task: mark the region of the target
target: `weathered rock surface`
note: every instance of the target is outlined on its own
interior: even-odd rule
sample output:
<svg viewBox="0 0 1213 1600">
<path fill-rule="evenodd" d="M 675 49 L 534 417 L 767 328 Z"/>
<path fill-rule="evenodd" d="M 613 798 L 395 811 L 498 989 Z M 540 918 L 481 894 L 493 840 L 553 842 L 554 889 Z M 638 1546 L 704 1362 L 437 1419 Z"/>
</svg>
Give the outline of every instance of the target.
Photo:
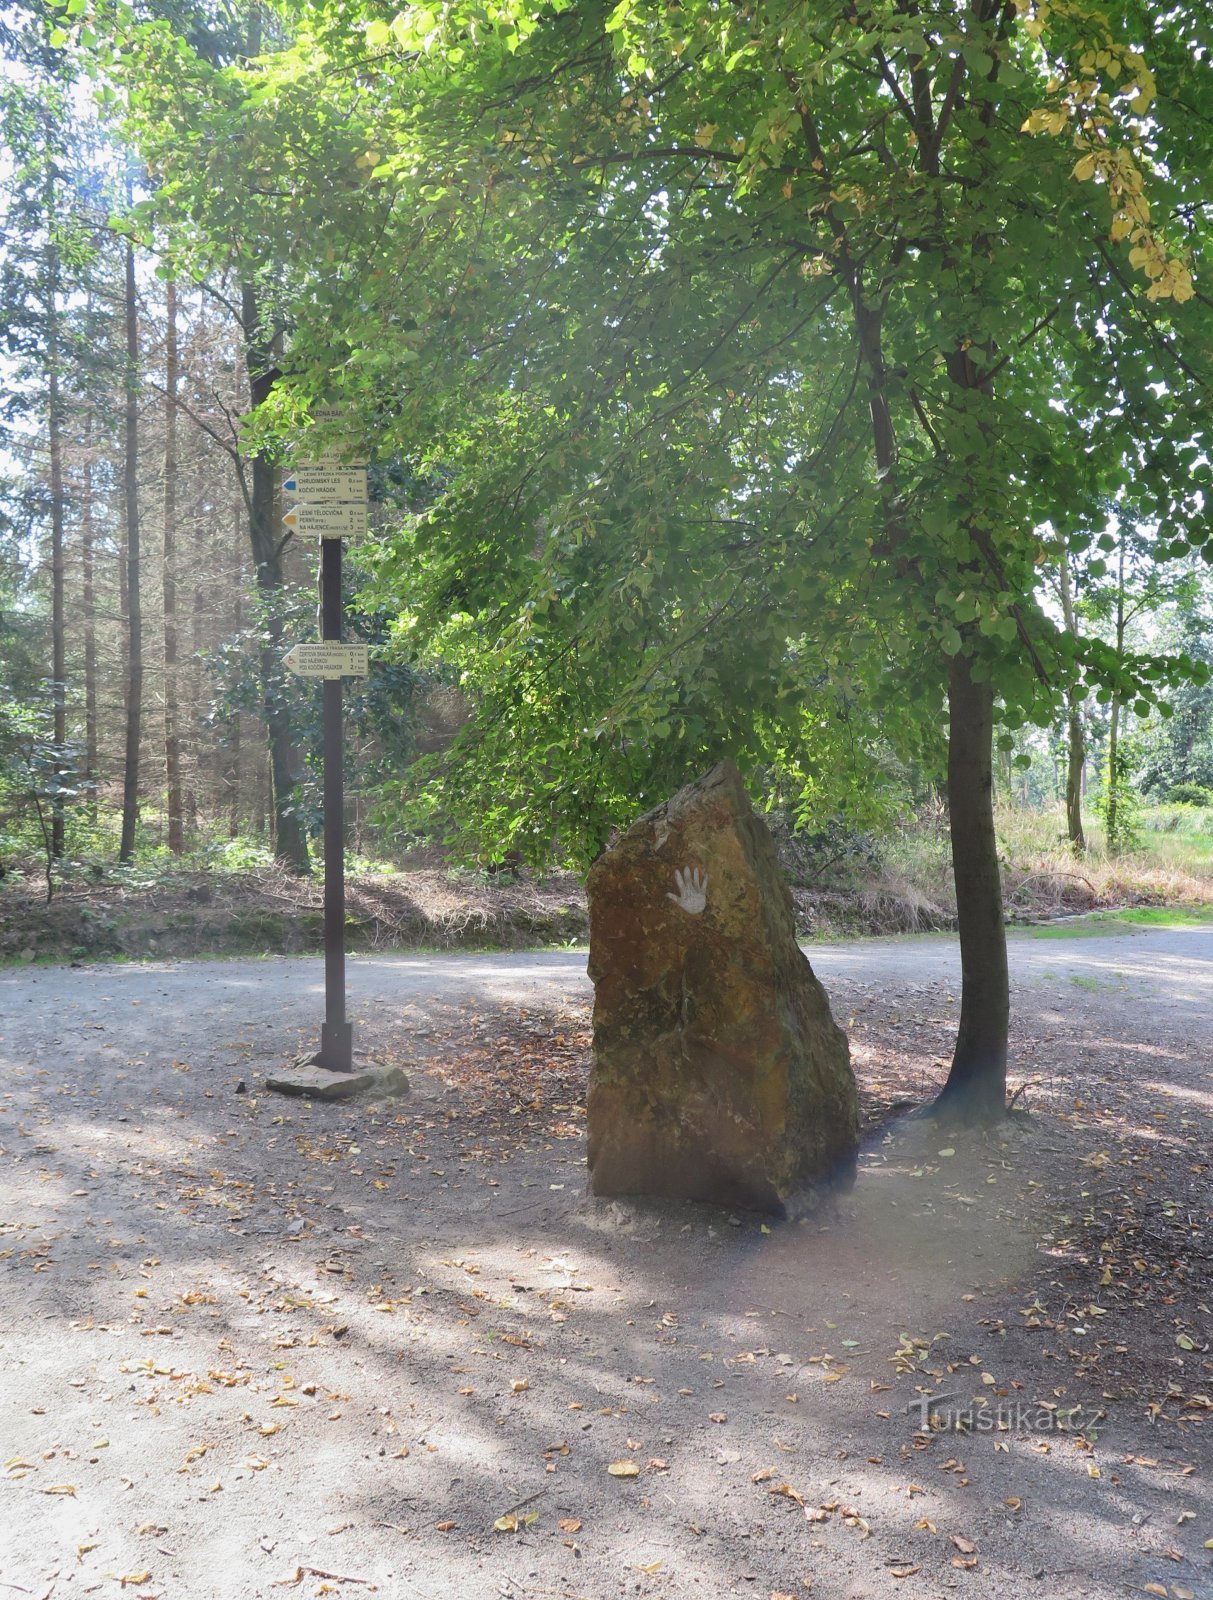
<svg viewBox="0 0 1213 1600">
<path fill-rule="evenodd" d="M 331 1101 L 362 1096 L 402 1096 L 409 1093 L 409 1081 L 403 1070 L 396 1066 L 382 1067 L 372 1066 L 349 1072 L 334 1071 L 317 1065 L 313 1057 L 307 1056 L 298 1059 L 292 1066 L 267 1077 L 266 1086 L 269 1090 L 288 1095 L 323 1101 Z"/>
<path fill-rule="evenodd" d="M 853 1172 L 859 1110 L 846 1037 L 832 1019 L 826 997 L 795 939 L 792 903 L 769 832 L 753 811 L 737 768 L 726 761 L 639 821 L 593 865 L 587 880 L 591 930 L 589 972 L 595 985 L 594 1052 L 588 1106 L 590 1188 L 597 1195 L 673 1196 L 778 1212 L 798 1189 Z"/>
</svg>

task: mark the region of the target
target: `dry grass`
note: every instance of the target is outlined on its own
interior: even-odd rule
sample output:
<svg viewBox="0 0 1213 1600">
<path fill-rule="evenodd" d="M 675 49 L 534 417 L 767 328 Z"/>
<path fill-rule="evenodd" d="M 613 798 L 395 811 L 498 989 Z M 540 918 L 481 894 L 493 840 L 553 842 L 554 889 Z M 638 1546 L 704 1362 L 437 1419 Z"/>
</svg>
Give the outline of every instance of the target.
<svg viewBox="0 0 1213 1600">
<path fill-rule="evenodd" d="M 1007 913 L 1015 920 L 1031 920 L 1100 909 L 1145 906 L 1207 907 L 1213 903 L 1213 815 L 1185 808 L 1163 808 L 1143 814 L 1142 845 L 1127 856 L 1109 857 L 1098 826 L 1089 825 L 1087 853 L 1076 858 L 1066 840 L 1064 811 L 1060 807 L 1037 810 L 1000 806 L 996 816 Z M 853 867 L 849 875 L 828 887 L 793 890 L 802 926 L 814 934 L 919 932 L 955 926 L 955 899 L 946 821 L 922 821 L 881 842 L 878 866 Z"/>
</svg>

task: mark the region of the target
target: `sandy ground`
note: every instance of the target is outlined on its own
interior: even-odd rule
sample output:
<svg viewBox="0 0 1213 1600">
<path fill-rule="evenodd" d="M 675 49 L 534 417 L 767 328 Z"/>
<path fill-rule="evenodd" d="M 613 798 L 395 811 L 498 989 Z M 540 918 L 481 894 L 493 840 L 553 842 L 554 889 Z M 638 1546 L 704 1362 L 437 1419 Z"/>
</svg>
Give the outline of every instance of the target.
<svg viewBox="0 0 1213 1600">
<path fill-rule="evenodd" d="M 0 1595 L 263 1596 L 657 1597 L 1128 1596 L 1213 1597 L 1208 1151 L 1213 1121 L 1213 932 L 1205 928 L 1012 943 L 1017 1025 L 1014 1080 L 1031 1115 L 993 1137 L 943 1135 L 931 1122 L 902 1118 L 869 1137 L 852 1194 L 800 1221 L 780 1223 L 693 1206 L 598 1203 L 584 1195 L 585 954 L 359 957 L 350 967 L 359 1045 L 409 1068 L 414 1090 L 405 1101 L 318 1107 L 265 1094 L 263 1076 L 316 1037 L 323 971 L 311 958 L 0 970 Z M 957 971 L 953 941 L 944 937 L 815 947 L 810 956 L 850 1034 L 869 1114 L 938 1083 L 954 1023 Z M 965 1422 L 969 1431 L 931 1430 L 923 1401 Z"/>
</svg>

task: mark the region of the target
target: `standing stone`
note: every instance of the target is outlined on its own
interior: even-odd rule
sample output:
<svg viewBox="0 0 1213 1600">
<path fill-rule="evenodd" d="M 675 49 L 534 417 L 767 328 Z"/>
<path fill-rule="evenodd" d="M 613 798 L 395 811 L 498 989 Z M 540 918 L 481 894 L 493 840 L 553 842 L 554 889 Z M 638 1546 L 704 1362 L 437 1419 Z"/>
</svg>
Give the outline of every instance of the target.
<svg viewBox="0 0 1213 1600">
<path fill-rule="evenodd" d="M 859 1107 L 845 1034 L 834 1024 L 824 992 L 796 941 L 792 903 L 769 831 L 754 812 L 736 766 L 725 761 L 639 821 L 593 865 L 587 880 L 590 920 L 589 972 L 595 986 L 593 1063 L 588 1097 L 588 1153 L 591 1191 L 599 1195 L 671 1196 L 779 1212 L 800 1187 L 853 1170 Z"/>
</svg>

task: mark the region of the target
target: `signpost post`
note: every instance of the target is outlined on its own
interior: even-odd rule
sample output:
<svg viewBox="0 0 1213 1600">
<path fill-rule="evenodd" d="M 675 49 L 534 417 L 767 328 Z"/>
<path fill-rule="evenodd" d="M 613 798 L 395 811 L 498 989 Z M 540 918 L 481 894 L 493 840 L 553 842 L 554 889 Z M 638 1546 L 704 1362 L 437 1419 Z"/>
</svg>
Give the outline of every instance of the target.
<svg viewBox="0 0 1213 1600">
<path fill-rule="evenodd" d="M 295 532 L 318 535 L 320 546 L 320 613 L 322 644 L 296 644 L 284 659 L 288 668 L 304 676 L 323 678 L 323 753 L 325 1012 L 320 1047 L 311 1064 L 338 1073 L 353 1073 L 353 1027 L 346 1014 L 344 855 L 344 799 L 342 677 L 368 674 L 367 646 L 342 644 L 342 559 L 344 538 L 365 535 L 367 522 L 367 467 L 341 463 L 335 452 L 326 452 L 321 463 L 301 464 L 284 478 L 284 490 L 302 498 L 283 520 Z M 320 420 L 337 420 L 326 411 Z"/>
</svg>

